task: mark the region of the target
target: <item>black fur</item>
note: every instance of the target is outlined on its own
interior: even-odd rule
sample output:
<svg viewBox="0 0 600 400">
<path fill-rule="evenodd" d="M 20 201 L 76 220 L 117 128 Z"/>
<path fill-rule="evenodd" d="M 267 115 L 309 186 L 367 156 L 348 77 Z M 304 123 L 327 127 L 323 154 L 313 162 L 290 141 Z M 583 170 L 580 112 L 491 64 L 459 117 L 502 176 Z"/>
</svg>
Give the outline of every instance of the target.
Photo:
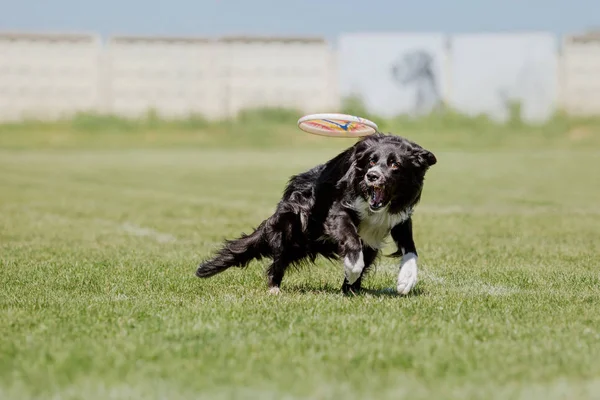
<svg viewBox="0 0 600 400">
<path fill-rule="evenodd" d="M 273 215 L 266 219 L 249 235 L 242 234 L 239 238 L 226 241 L 215 257 L 200 264 L 196 273 L 198 277 L 207 278 L 222 272 L 231 267 L 244 267 L 253 259 L 271 258 L 272 262 L 266 271 L 270 288 L 279 287 L 289 265 L 297 265 L 304 261 L 314 262 L 319 255 L 331 259 L 348 258 L 354 263 L 362 250 L 365 267 L 359 279 L 351 285 L 346 278 L 341 289 L 345 292 L 360 290 L 362 277 L 377 258 L 379 250 L 366 244 L 358 233 L 363 214 L 353 206 L 357 198 L 370 203 L 369 213 L 380 209 L 393 215 L 416 206 L 421 197 L 425 172 L 438 161 L 434 155 L 415 143 L 399 136 L 378 133 L 359 139 L 357 143 L 327 162 L 291 178 Z M 391 228 L 391 235 L 399 250 L 391 256 L 401 256 L 407 252 L 416 252 L 412 234 L 412 220 L 408 218 Z"/>
</svg>

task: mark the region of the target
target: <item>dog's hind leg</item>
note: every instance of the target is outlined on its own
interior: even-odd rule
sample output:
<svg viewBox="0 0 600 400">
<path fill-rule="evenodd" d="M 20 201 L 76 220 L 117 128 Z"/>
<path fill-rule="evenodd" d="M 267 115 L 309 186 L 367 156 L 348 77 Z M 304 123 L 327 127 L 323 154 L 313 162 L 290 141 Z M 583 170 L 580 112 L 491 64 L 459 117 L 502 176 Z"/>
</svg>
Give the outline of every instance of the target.
<svg viewBox="0 0 600 400">
<path fill-rule="evenodd" d="M 283 234 L 281 231 L 277 231 L 270 237 L 270 245 L 273 250 L 273 261 L 267 270 L 267 276 L 270 294 L 279 294 L 281 281 L 282 281 L 287 265 L 282 256 L 283 250 Z"/>
<path fill-rule="evenodd" d="M 342 287 L 342 292 L 345 294 L 358 293 L 361 289 L 362 284 L 362 280 L 365 275 L 373 264 L 376 259 L 379 251 L 368 246 L 364 246 L 362 251 L 363 251 L 364 268 L 362 270 L 357 280 L 352 284 L 349 282 L 347 277 L 345 277 Z"/>
<path fill-rule="evenodd" d="M 280 213 L 277 218 L 273 220 L 273 227 L 272 234 L 269 238 L 269 246 L 271 250 L 273 262 L 267 269 L 267 276 L 270 293 L 278 294 L 280 290 L 280 286 L 286 270 L 289 266 L 305 257 L 305 250 L 303 249 L 302 226 L 301 216 L 293 213 Z"/>
<path fill-rule="evenodd" d="M 269 288 L 269 292 L 272 294 L 279 294 L 282 280 L 286 271 L 289 266 L 301 260 L 302 257 L 299 254 L 289 253 L 284 253 L 274 257 L 272 264 L 268 267 L 267 272 L 267 276 Z"/>
<path fill-rule="evenodd" d="M 286 260 L 278 256 L 269 267 L 267 270 L 268 283 L 269 287 L 269 292 L 272 294 L 279 294 L 280 290 L 280 286 L 286 270 L 289 265 L 289 262 L 286 262 Z"/>
<path fill-rule="evenodd" d="M 273 257 L 273 261 L 267 270 L 267 275 L 269 290 L 270 294 L 279 294 L 282 280 L 287 269 L 290 265 L 298 261 L 302 258 L 302 254 L 291 250 L 291 246 L 287 245 L 285 241 L 283 241 L 274 246 L 275 250 Z"/>
</svg>

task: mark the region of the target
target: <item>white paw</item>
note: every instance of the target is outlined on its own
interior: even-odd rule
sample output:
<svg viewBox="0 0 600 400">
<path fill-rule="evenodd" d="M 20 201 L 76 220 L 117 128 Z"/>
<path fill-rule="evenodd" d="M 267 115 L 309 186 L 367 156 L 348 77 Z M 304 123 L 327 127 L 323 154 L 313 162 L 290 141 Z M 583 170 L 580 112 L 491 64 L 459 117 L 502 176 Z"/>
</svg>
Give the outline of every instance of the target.
<svg viewBox="0 0 600 400">
<path fill-rule="evenodd" d="M 280 294 L 280 290 L 279 287 L 273 287 L 269 289 L 269 293 L 273 295 L 278 295 Z"/>
<path fill-rule="evenodd" d="M 397 283 L 397 292 L 400 294 L 405 295 L 409 293 L 415 286 L 418 280 L 417 277 L 418 270 L 417 263 L 417 256 L 413 253 L 406 253 L 402 258 Z"/>
<path fill-rule="evenodd" d="M 344 259 L 345 275 L 349 283 L 352 284 L 356 282 L 360 276 L 363 270 L 365 265 L 362 251 L 360 251 L 358 258 L 355 263 L 352 263 L 347 255 Z"/>
</svg>

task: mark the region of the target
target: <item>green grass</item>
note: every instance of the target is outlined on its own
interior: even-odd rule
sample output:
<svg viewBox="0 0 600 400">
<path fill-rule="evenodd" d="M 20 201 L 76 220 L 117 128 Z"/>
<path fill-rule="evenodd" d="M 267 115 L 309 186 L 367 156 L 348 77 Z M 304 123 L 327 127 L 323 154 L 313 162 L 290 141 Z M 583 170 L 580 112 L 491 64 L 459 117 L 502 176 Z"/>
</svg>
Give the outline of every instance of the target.
<svg viewBox="0 0 600 400">
<path fill-rule="evenodd" d="M 300 111 L 280 109 L 259 109 L 245 111 L 236 118 L 229 120 L 207 120 L 201 116 L 194 115 L 189 117 L 171 120 L 160 118 L 154 113 L 135 119 L 104 115 L 79 114 L 69 119 L 47 122 L 30 120 L 25 122 L 0 124 L 0 148 L 19 150 L 33 147 L 55 149 L 78 149 L 93 148 L 116 149 L 166 148 L 239 149 L 279 149 L 300 148 L 308 150 L 315 148 L 340 149 L 347 140 L 327 139 L 304 133 L 295 126 L 298 118 L 303 115 Z M 484 116 L 471 117 L 450 111 L 419 118 L 400 116 L 388 119 L 367 113 L 359 107 L 349 106 L 341 111 L 368 117 L 377 123 L 381 131 L 391 132 L 412 138 L 425 146 L 441 149 L 485 151 L 491 148 L 510 150 L 518 148 L 577 149 L 600 148 L 600 118 L 569 117 L 558 113 L 546 122 L 538 124 L 527 124 L 515 115 L 505 123 L 495 122 Z"/>
<path fill-rule="evenodd" d="M 569 138 L 543 140 L 545 132 L 528 142 L 513 135 L 511 141 L 496 146 L 494 137 L 464 150 L 423 130 L 415 130 L 416 141 L 426 141 L 440 162 L 429 173 L 422 202 L 415 214 L 415 235 L 420 254 L 420 281 L 413 296 L 399 297 L 386 290 L 394 286 L 397 265 L 384 257 L 364 285 L 369 292 L 353 298 L 340 295 L 342 267 L 322 261 L 308 270 L 289 272 L 278 297 L 267 294 L 263 263 L 254 262 L 246 271 L 232 270 L 207 281 L 193 276 L 197 263 L 212 252 L 223 238 L 246 232 L 271 213 L 289 176 L 325 160 L 352 142 L 304 136 L 293 130 L 277 130 L 273 122 L 267 130 L 280 142 L 261 149 L 239 138 L 229 149 L 227 139 L 203 146 L 185 135 L 207 138 L 212 125 L 178 130 L 187 140 L 170 139 L 164 126 L 157 128 L 157 144 L 137 140 L 150 134 L 150 127 L 108 133 L 106 120 L 100 129 L 87 128 L 5 126 L 0 136 L 0 252 L 0 399 L 56 398 L 61 399 L 299 398 L 524 399 L 592 398 L 600 392 L 600 178 L 600 146 L 571 146 Z M 61 134 L 68 136 L 61 146 L 43 140 L 43 133 Z M 450 129 L 438 131 L 466 142 L 469 135 Z M 284 131 L 303 139 L 287 145 Z"/>
</svg>

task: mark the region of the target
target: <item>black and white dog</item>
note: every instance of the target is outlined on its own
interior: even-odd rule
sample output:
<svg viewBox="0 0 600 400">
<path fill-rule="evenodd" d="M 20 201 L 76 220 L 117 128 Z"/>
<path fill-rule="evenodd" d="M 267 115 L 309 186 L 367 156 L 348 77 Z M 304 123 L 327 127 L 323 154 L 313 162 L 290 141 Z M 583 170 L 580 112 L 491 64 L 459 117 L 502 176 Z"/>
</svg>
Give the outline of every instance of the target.
<svg viewBox="0 0 600 400">
<path fill-rule="evenodd" d="M 401 294 L 408 294 L 417 282 L 417 253 L 413 239 L 411 215 L 421 197 L 426 171 L 437 162 L 434 154 L 411 141 L 401 137 L 377 132 L 364 138 L 329 161 L 291 178 L 273 215 L 266 219 L 249 235 L 243 234 L 235 240 L 227 240 L 215 257 L 198 265 L 196 276 L 203 278 L 211 277 L 231 267 L 245 267 L 251 260 L 266 257 L 273 259 L 267 271 L 270 293 L 278 293 L 286 269 L 291 265 L 297 265 L 305 261 L 314 262 L 319 255 L 329 259 L 343 258 L 345 275 L 342 292 L 359 292 L 363 276 L 374 263 L 387 236 L 391 233 L 398 250 L 390 256 L 401 258 L 396 290 Z"/>
</svg>

